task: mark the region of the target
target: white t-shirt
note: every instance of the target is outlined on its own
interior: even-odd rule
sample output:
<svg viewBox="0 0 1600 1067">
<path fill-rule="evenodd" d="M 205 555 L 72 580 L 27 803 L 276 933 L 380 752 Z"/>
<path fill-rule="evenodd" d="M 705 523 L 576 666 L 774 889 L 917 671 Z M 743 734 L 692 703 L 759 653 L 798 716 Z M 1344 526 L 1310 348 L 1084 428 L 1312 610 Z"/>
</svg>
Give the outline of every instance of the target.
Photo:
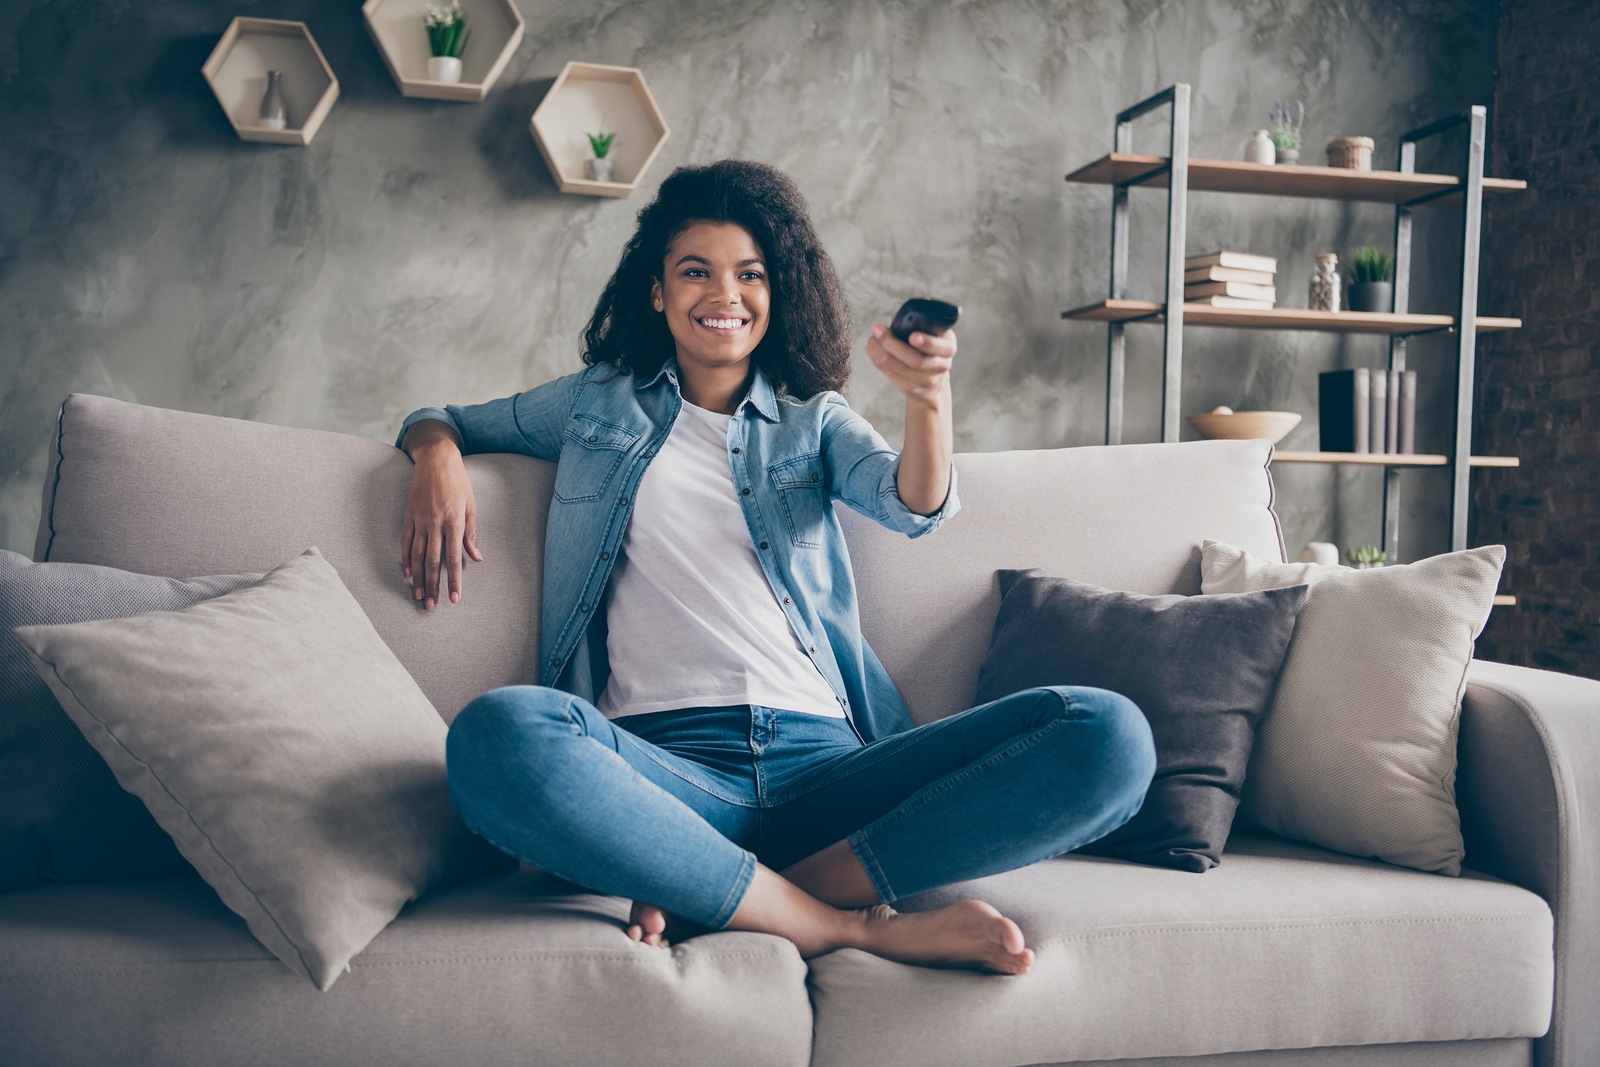
<svg viewBox="0 0 1600 1067">
<path fill-rule="evenodd" d="M 731 417 L 684 403 L 681 413 L 638 488 L 635 505 L 607 591 L 608 655 L 612 674 L 597 706 L 609 718 L 690 707 L 752 704 L 843 718 L 838 698 L 797 640 L 763 573 L 729 467 L 727 435 Z"/>
</svg>

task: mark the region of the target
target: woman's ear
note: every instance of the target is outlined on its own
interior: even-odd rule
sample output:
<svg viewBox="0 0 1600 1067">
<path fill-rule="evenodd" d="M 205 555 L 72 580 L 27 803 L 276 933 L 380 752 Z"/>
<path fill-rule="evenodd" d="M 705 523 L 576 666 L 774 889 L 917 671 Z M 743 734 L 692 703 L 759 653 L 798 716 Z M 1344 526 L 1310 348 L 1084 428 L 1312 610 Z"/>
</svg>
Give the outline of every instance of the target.
<svg viewBox="0 0 1600 1067">
<path fill-rule="evenodd" d="M 662 296 L 661 285 L 659 279 L 652 282 L 651 295 L 652 306 L 656 312 L 664 312 L 664 304 Z"/>
</svg>

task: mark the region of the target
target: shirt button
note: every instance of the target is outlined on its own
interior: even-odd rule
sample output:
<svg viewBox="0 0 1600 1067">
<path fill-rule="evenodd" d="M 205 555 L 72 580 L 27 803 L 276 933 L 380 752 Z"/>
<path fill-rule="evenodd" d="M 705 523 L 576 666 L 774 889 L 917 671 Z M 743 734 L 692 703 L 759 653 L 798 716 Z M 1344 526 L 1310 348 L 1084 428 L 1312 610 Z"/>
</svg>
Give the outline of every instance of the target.
<svg viewBox="0 0 1600 1067">
<path fill-rule="evenodd" d="M 653 450 L 646 450 L 643 454 L 643 458 L 651 458 L 655 454 Z"/>
<path fill-rule="evenodd" d="M 619 499 L 619 506 L 625 506 L 628 502 L 628 498 L 623 497 Z"/>
<path fill-rule="evenodd" d="M 610 552 L 602 552 L 600 558 L 603 560 L 609 560 L 610 556 Z"/>
<path fill-rule="evenodd" d="M 821 476 L 817 473 L 811 473 L 811 481 L 819 481 Z"/>
<path fill-rule="evenodd" d="M 579 606 L 581 612 L 589 612 L 589 605 L 583 604 Z"/>
<path fill-rule="evenodd" d="M 740 454 L 741 450 L 739 447 L 735 446 L 731 450 L 734 455 Z"/>
<path fill-rule="evenodd" d="M 591 435 L 586 439 L 591 443 L 597 442 L 598 438 L 596 435 Z"/>
<path fill-rule="evenodd" d="M 783 604 L 790 604 L 792 600 L 788 597 L 783 597 Z"/>
<path fill-rule="evenodd" d="M 764 550 L 769 549 L 769 544 L 765 541 L 761 541 L 759 547 Z"/>
<path fill-rule="evenodd" d="M 747 487 L 742 490 L 742 495 L 746 496 L 750 495 L 751 490 Z"/>
<path fill-rule="evenodd" d="M 815 652 L 816 654 L 816 649 L 813 645 L 811 648 L 810 646 L 810 652 L 814 654 Z"/>
</svg>

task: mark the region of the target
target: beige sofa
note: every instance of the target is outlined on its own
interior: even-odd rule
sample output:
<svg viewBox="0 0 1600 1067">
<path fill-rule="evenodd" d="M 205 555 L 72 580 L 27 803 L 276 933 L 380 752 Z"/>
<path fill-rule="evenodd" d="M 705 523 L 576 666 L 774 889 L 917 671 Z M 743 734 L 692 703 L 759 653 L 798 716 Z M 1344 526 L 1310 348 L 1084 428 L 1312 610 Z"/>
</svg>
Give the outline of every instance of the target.
<svg viewBox="0 0 1600 1067">
<path fill-rule="evenodd" d="M 626 901 L 576 894 L 527 870 L 440 891 L 408 907 L 324 994 L 272 957 L 202 881 L 186 878 L 46 886 L 0 894 L 0 1063 L 11 1065 L 489 1065 L 564 1064 L 1008 1065 L 1072 1063 L 1548 1065 L 1600 1064 L 1600 841 L 1600 682 L 1476 662 L 1461 724 L 1459 784 L 1470 870 L 1458 879 L 1420 873 L 1267 836 L 1234 835 L 1220 867 L 1202 875 L 1074 856 L 926 895 L 922 904 L 979 894 L 1017 919 L 1038 954 L 1033 972 L 1017 979 L 902 966 L 849 949 L 804 963 L 787 941 L 750 933 L 709 934 L 662 951 L 625 939 Z M 477 692 L 534 676 L 543 527 L 554 467 L 511 455 L 470 458 L 487 563 L 471 569 L 462 605 L 421 614 L 398 573 L 396 538 L 411 464 L 386 443 L 71 396 L 63 408 L 46 483 L 36 559 L 79 561 L 172 576 L 266 570 L 314 543 L 334 565 L 384 638 L 447 719 Z M 911 542 L 846 516 L 867 635 L 921 722 L 969 705 L 997 609 L 996 568 L 1033 566 L 1100 585 L 1145 592 L 1199 592 L 1199 542 L 1209 537 L 1282 559 L 1264 441 L 960 455 L 963 512 L 936 536 Z"/>
</svg>

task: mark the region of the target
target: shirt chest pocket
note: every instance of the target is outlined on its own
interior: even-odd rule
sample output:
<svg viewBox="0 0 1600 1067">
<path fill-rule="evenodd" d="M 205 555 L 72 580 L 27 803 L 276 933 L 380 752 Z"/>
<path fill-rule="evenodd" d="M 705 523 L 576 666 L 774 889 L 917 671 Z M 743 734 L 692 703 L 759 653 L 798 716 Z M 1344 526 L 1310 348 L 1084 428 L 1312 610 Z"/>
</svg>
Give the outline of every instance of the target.
<svg viewBox="0 0 1600 1067">
<path fill-rule="evenodd" d="M 786 519 L 793 544 L 798 547 L 816 549 L 821 547 L 827 503 L 827 495 L 820 452 L 815 452 L 769 465 L 768 473 Z"/>
<path fill-rule="evenodd" d="M 639 432 L 607 422 L 591 415 L 579 414 L 574 416 L 565 433 L 554 486 L 554 496 L 564 504 L 597 499 L 605 490 L 629 449 L 640 436 Z"/>
</svg>

